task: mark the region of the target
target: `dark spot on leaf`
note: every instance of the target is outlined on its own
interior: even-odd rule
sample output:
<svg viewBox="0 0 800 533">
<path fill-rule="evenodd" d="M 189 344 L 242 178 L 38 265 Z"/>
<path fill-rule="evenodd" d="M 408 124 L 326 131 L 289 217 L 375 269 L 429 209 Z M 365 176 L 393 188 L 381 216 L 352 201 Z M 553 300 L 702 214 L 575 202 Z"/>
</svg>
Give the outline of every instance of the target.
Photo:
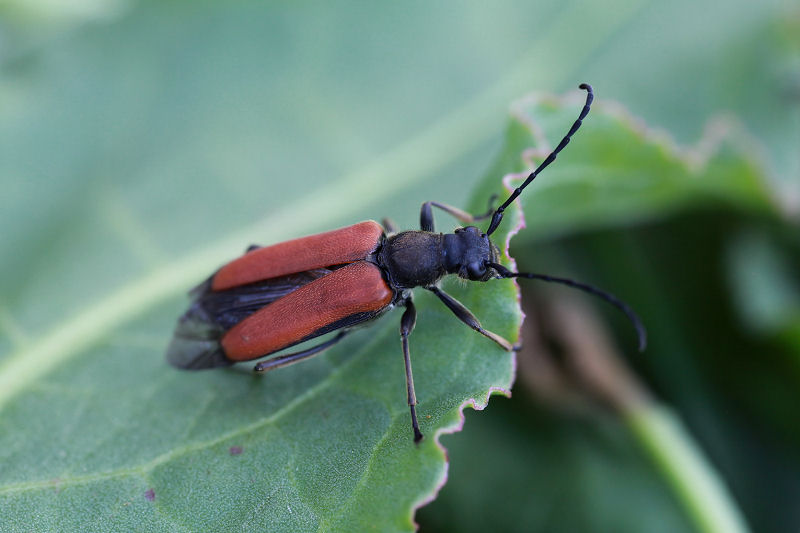
<svg viewBox="0 0 800 533">
<path fill-rule="evenodd" d="M 144 495 L 147 500 L 151 502 L 155 500 L 155 493 L 154 489 L 151 488 L 146 491 L 145 491 Z"/>
<path fill-rule="evenodd" d="M 242 453 L 244 449 L 240 446 L 231 446 L 229 449 L 229 453 L 232 455 L 238 455 Z"/>
</svg>

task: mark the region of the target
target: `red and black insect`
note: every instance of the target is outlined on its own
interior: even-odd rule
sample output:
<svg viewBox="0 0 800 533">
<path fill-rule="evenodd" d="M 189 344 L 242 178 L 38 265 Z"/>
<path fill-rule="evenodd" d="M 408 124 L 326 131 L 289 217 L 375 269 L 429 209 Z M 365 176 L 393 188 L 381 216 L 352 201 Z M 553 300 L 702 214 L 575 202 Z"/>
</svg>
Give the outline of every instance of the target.
<svg viewBox="0 0 800 533">
<path fill-rule="evenodd" d="M 532 273 L 513 272 L 498 263 L 499 251 L 489 238 L 502 221 L 504 211 L 569 142 L 590 110 L 594 92 L 588 84 L 579 87 L 587 91 L 586 102 L 578 118 L 556 148 L 499 207 L 477 217 L 442 203 L 425 202 L 420 210 L 420 231 L 402 231 L 370 221 L 265 247 L 251 246 L 244 255 L 226 264 L 191 293 L 193 300 L 188 310 L 180 319 L 167 354 L 168 361 L 176 367 L 187 369 L 205 369 L 258 359 L 334 331 L 339 331 L 331 339 L 301 351 L 279 355 L 256 364 L 255 371 L 262 372 L 295 363 L 317 354 L 339 342 L 353 327 L 375 319 L 397 305 L 405 307 L 400 326 L 402 348 L 405 361 L 407 392 L 415 443 L 422 439 L 415 410 L 416 400 L 410 359 L 408 338 L 415 325 L 416 313 L 412 298 L 412 288 L 421 287 L 431 291 L 465 324 L 510 351 L 516 348 L 504 338 L 483 328 L 477 318 L 462 304 L 439 287 L 440 279 L 451 273 L 471 282 L 518 277 L 561 283 L 599 296 L 624 312 L 637 328 L 640 349 L 645 349 L 645 331 L 639 319 L 629 306 L 611 294 L 591 286 L 568 279 Z M 433 206 L 441 209 L 467 225 L 491 217 L 486 233 L 471 224 L 444 235 L 434 231 Z"/>
</svg>

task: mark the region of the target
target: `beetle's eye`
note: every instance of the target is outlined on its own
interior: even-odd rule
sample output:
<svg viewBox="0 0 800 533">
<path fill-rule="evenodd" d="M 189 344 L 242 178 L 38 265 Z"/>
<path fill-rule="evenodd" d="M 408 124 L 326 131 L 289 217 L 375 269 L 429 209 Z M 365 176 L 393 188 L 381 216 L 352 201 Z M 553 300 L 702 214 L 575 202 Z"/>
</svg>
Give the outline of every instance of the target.
<svg viewBox="0 0 800 533">
<path fill-rule="evenodd" d="M 470 279 L 475 280 L 483 278 L 486 273 L 486 268 L 482 262 L 472 262 L 467 265 L 467 271 Z"/>
</svg>

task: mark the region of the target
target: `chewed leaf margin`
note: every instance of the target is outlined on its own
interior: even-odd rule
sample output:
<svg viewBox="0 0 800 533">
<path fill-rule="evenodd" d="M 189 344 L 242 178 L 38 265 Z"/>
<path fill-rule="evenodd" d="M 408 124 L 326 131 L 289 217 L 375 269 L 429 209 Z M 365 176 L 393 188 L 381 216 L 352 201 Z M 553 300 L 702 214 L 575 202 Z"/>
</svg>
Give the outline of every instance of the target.
<svg viewBox="0 0 800 533">
<path fill-rule="evenodd" d="M 483 411 L 488 405 L 492 395 L 501 395 L 509 398 L 513 395 L 511 389 L 516 379 L 517 368 L 516 353 L 511 353 L 511 373 L 509 383 L 491 387 L 482 397 L 472 397 L 465 400 L 457 407 L 457 419 L 453 422 L 439 428 L 434 432 L 433 437 L 436 445 L 445 458 L 445 469 L 434 490 L 412 506 L 411 513 L 412 521 L 418 509 L 434 501 L 441 490 L 447 482 L 447 473 L 449 462 L 447 451 L 441 441 L 442 436 L 457 433 L 463 430 L 465 422 L 464 410 L 469 407 L 477 411 Z M 506 230 L 503 239 L 503 245 L 501 249 L 502 263 L 513 270 L 516 269 L 516 262 L 510 254 L 511 239 L 526 227 L 524 215 L 520 207 L 520 198 L 514 201 L 514 208 L 507 211 L 504 220 L 510 229 Z M 528 172 L 507 174 L 502 180 L 504 190 L 508 195 L 515 189 L 515 183 L 520 183 L 527 177 Z M 513 285 L 520 319 L 516 329 L 518 339 L 522 322 L 525 317 L 521 307 L 521 293 L 517 280 L 509 280 Z M 479 199 L 472 203 L 480 203 Z"/>
</svg>

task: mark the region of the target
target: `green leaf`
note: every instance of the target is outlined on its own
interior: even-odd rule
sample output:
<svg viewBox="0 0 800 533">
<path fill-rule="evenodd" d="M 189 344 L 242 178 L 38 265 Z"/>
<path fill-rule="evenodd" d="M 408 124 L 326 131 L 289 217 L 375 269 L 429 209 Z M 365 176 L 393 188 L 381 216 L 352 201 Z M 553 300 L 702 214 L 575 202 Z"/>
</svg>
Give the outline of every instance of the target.
<svg viewBox="0 0 800 533">
<path fill-rule="evenodd" d="M 3 234 L 4 258 L 2 325 L 5 333 L 0 368 L 0 506 L 5 526 L 13 530 L 337 530 L 412 530 L 414 509 L 433 497 L 445 478 L 446 460 L 437 435 L 460 428 L 463 406 L 485 407 L 490 392 L 508 392 L 513 374 L 512 355 L 464 326 L 430 294 L 418 294 L 418 324 L 411 341 L 421 426 L 428 439 L 416 447 L 411 437 L 397 311 L 314 360 L 263 376 L 253 376 L 248 368 L 192 373 L 169 368 L 163 357 L 175 321 L 189 301 L 182 293 L 253 242 L 267 243 L 350 222 L 383 202 L 470 147 L 472 139 L 450 140 L 464 120 L 445 117 L 369 164 L 321 180 L 302 145 L 287 151 L 281 131 L 247 131 L 247 112 L 196 117 L 181 106 L 187 90 L 197 99 L 210 97 L 191 78 L 214 79 L 214 42 L 192 62 L 178 46 L 161 60 L 163 49 L 152 43 L 148 62 L 125 58 L 126 45 L 111 45 L 119 34 L 153 31 L 153 42 L 172 40 L 171 29 L 159 29 L 156 14 L 145 11 L 110 28 L 94 30 L 46 59 L 66 68 L 46 70 L 64 95 L 45 84 L 34 87 L 39 99 L 22 94 L 21 135 L 4 131 L 12 156 L 3 160 L 3 175 L 14 177 L 6 191 L 13 200 L 2 214 L 7 228 L 15 217 L 25 218 L 24 233 Z M 520 319 L 516 286 L 510 281 L 466 289 L 454 283 L 445 284 L 492 330 L 516 342 Z M 237 13 L 235 28 L 217 37 L 231 47 L 251 12 Z M 171 98 L 143 83 L 155 78 L 177 93 Z M 495 240 L 504 243 L 516 217 L 513 210 Z M 124 107 L 117 91 L 144 94 Z M 455 223 L 437 213 L 438 227 L 448 231 Z M 34 157 L 42 144 L 50 148 L 47 159 Z M 182 75 L 172 80 L 171 64 L 181 64 Z M 70 130 L 77 116 L 90 126 Z M 243 41 L 238 51 L 258 57 Z M 495 190 L 502 190 L 501 175 L 495 175 Z M 194 38 L 205 39 L 200 22 Z M 87 50 L 103 55 L 87 61 Z"/>
<path fill-rule="evenodd" d="M 395 312 L 368 330 L 358 332 L 338 347 L 310 362 L 257 378 L 246 369 L 196 373 L 181 372 L 166 367 L 162 353 L 180 301 L 152 308 L 137 319 L 131 316 L 140 307 L 157 300 L 165 285 L 145 280 L 78 314 L 65 325 L 7 356 L 0 371 L 3 381 L 3 483 L 1 489 L 5 519 L 16 529 L 79 529 L 91 523 L 107 528 L 168 529 L 180 526 L 191 529 L 274 528 L 276 523 L 285 530 L 368 528 L 410 529 L 412 508 L 443 482 L 445 456 L 435 441 L 440 431 L 457 429 L 465 403 L 483 408 L 491 391 L 507 391 L 511 384 L 513 356 L 468 329 L 430 296 L 419 295 L 420 318 L 411 342 L 422 430 L 429 436 L 419 447 L 413 444 L 407 407 Z M 453 290 L 491 328 L 514 341 L 520 318 L 513 284 L 485 285 L 473 291 Z M 186 261 L 156 269 L 149 280 L 168 280 Z M 70 333 L 73 327 L 96 342 L 89 343 Z M 105 331 L 124 321 L 124 331 Z M 137 300 L 138 291 L 143 291 L 149 302 Z M 47 369 L 46 365 L 60 360 L 63 364 Z"/>
<path fill-rule="evenodd" d="M 445 4 L 275 4 L 255 2 L 84 2 L 86 10 L 34 8 L 19 0 L 2 4 L 3 53 L 0 59 L 0 257 L 0 506 L 11 529 L 212 529 L 223 525 L 292 530 L 322 526 L 408 530 L 413 508 L 428 500 L 442 477 L 444 459 L 429 439 L 420 450 L 409 452 L 396 313 L 328 355 L 259 380 L 245 372 L 180 373 L 164 366 L 162 356 L 174 321 L 187 303 L 181 293 L 252 242 L 269 243 L 385 215 L 414 228 L 422 201 L 438 200 L 464 207 L 483 168 L 496 149 L 508 102 L 531 89 L 560 91 L 591 81 L 603 99 L 614 96 L 643 116 L 691 141 L 709 115 L 721 109 L 737 112 L 784 171 L 796 165 L 796 124 L 789 104 L 796 22 L 770 3 L 732 2 L 723 11 L 713 2 L 688 5 L 616 0 L 610 3 L 512 2 L 454 6 Z M 484 339 L 465 329 L 432 298 L 419 296 L 420 320 L 412 342 L 418 393 L 432 417 L 424 429 L 454 427 L 459 403 L 509 379 L 506 360 L 477 353 Z M 552 205 L 528 225 L 531 236 L 622 222 L 625 218 L 570 199 L 570 217 L 556 218 Z M 324 458 L 317 462 L 292 444 L 308 410 L 315 425 L 356 431 L 345 450 L 333 435 L 310 440 Z M 451 287 L 491 329 L 513 335 L 513 323 L 470 299 L 494 296 Z M 680 204 L 681 192 L 653 205 L 663 214 Z M 778 20 L 785 39 L 763 40 Z M 483 211 L 487 190 L 479 190 L 471 206 Z M 522 168 L 517 148 L 506 146 L 515 170 Z M 554 116 L 554 130 L 573 117 L 569 112 Z M 449 350 L 466 342 L 477 343 L 453 356 Z M 494 187 L 503 168 L 485 174 Z M 355 496 L 345 504 L 335 500 L 344 491 Z M 453 227 L 447 217 L 436 218 L 441 229 Z M 450 345 L 440 331 L 460 334 Z M 572 145 L 552 171 L 569 161 Z M 545 249 L 536 246 L 537 259 L 549 260 Z M 322 515 L 338 503 L 342 512 Z M 457 383 L 474 385 L 467 394 Z"/>
</svg>

